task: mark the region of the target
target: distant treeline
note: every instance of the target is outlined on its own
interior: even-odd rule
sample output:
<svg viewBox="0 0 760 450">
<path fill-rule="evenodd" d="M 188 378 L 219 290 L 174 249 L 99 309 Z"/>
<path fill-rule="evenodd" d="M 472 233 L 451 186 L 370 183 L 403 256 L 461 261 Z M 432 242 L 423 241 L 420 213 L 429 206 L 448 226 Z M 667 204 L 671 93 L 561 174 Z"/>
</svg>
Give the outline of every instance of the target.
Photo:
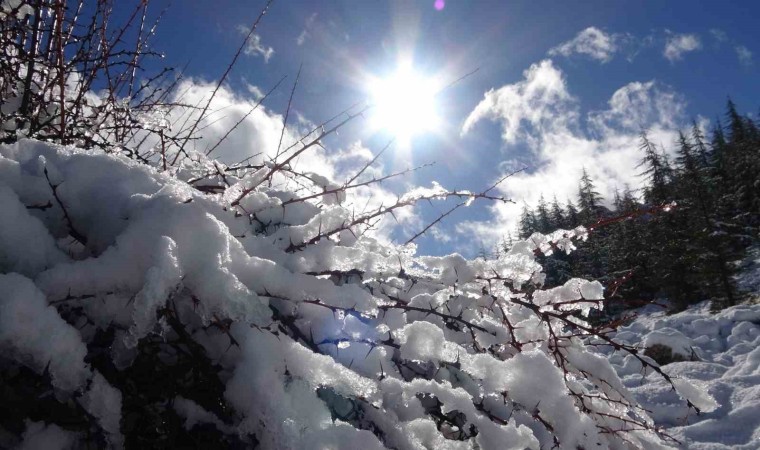
<svg viewBox="0 0 760 450">
<path fill-rule="evenodd" d="M 738 291 L 733 281 L 737 261 L 743 257 L 748 247 L 758 242 L 760 223 L 760 132 L 757 122 L 738 113 L 733 102 L 729 100 L 724 123 L 719 120 L 707 137 L 695 122 L 690 130 L 680 132 L 674 159 L 669 159 L 666 152 L 652 143 L 645 132 L 641 132 L 640 145 L 642 157 L 637 169 L 647 183 L 640 193 L 628 189 L 615 193 L 611 209 L 607 208 L 585 169 L 580 180 L 577 200 L 561 205 L 555 198 L 550 204 L 542 197 L 535 209 L 524 205 L 517 232 L 519 238 L 526 238 L 535 232 L 548 232 L 558 228 L 570 229 L 579 225 L 591 226 L 600 222 L 615 222 L 593 230 L 590 239 L 570 255 L 556 253 L 542 261 L 550 284 L 561 283 L 572 277 L 598 279 L 607 283 L 611 310 L 618 310 L 662 297 L 670 300 L 676 309 L 710 298 L 715 309 L 738 303 L 746 294 Z M 658 213 L 635 214 L 653 207 L 673 203 Z M 619 221 L 606 220 L 625 215 L 635 216 Z M 502 247 L 508 247 L 512 238 L 508 235 Z"/>
</svg>

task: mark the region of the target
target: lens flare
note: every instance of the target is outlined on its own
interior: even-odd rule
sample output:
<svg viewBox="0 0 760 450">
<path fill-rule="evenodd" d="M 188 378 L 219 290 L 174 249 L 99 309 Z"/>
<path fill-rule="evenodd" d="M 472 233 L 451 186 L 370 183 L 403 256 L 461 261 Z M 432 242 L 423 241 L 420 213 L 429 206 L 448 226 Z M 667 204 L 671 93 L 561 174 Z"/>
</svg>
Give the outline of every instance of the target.
<svg viewBox="0 0 760 450">
<path fill-rule="evenodd" d="M 375 126 L 388 131 L 396 136 L 399 140 L 408 142 L 413 136 L 437 130 L 440 120 L 437 110 L 436 100 L 437 88 L 435 80 L 417 73 L 410 67 L 402 67 L 389 77 L 375 80 L 372 84 L 370 89 L 372 94 L 374 109 L 373 115 Z"/>
</svg>

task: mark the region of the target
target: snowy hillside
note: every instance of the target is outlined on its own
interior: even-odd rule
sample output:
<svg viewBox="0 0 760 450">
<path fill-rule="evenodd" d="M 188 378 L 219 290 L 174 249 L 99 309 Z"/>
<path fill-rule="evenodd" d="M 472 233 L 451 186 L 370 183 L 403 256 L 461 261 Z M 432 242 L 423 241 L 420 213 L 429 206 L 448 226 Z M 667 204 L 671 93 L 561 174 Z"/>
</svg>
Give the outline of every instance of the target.
<svg viewBox="0 0 760 450">
<path fill-rule="evenodd" d="M 643 407 L 651 410 L 653 419 L 665 427 L 688 448 L 705 449 L 737 448 L 748 449 L 760 449 L 760 305 L 732 307 L 717 314 L 709 314 L 708 305 L 704 304 L 673 316 L 665 316 L 661 313 L 647 313 L 630 325 L 621 329 L 616 337 L 622 342 L 662 343 L 683 356 L 687 360 L 664 365 L 663 370 L 670 376 L 690 379 L 699 391 L 708 393 L 716 400 L 718 406 L 714 411 L 697 415 L 689 411 L 667 383 L 651 375 L 644 376 L 639 366 L 621 354 L 613 354 L 610 359 L 623 381 Z"/>
<path fill-rule="evenodd" d="M 639 311 L 639 317 L 629 325 L 621 328 L 615 337 L 618 341 L 634 345 L 640 343 L 645 347 L 659 345 L 669 349 L 660 355 L 668 360 L 676 360 L 661 367 L 672 378 L 689 379 L 699 392 L 694 398 L 705 392 L 714 399 L 714 403 L 706 396 L 704 405 L 714 410 L 696 415 L 686 407 L 666 381 L 641 368 L 635 359 L 623 352 L 608 353 L 609 359 L 624 383 L 643 407 L 650 411 L 651 417 L 682 443 L 683 448 L 711 450 L 726 449 L 760 449 L 760 304 L 742 305 L 726 309 L 716 314 L 709 312 L 709 303 L 704 302 L 676 315 L 666 315 L 661 308 L 652 306 Z M 738 284 L 748 292 L 759 292 L 760 268 L 757 248 L 745 262 Z"/>
</svg>

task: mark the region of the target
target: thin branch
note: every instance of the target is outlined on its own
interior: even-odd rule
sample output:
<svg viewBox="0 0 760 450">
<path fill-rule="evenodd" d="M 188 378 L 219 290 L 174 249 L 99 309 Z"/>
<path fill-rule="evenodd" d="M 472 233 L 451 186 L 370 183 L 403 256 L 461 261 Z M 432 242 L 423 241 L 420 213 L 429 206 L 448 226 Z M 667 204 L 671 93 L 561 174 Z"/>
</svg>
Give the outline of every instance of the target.
<svg viewBox="0 0 760 450">
<path fill-rule="evenodd" d="M 281 147 L 285 132 L 291 108 L 293 98 L 299 81 L 303 65 L 302 62 L 298 69 L 297 75 L 292 88 L 290 94 L 284 118 L 281 133 L 278 144 L 276 154 L 274 159 L 275 163 L 280 155 Z"/>
<path fill-rule="evenodd" d="M 267 12 L 274 0 L 268 0 L 266 4 L 259 14 L 233 57 L 232 61 L 228 65 L 224 72 L 217 82 L 216 86 L 203 109 L 199 117 L 194 123 L 189 133 L 180 146 L 180 149 L 172 162 L 172 166 L 174 164 L 187 143 L 189 137 L 193 135 L 198 125 L 203 119 L 214 98 L 234 66 L 243 50 L 256 29 L 260 21 Z"/>
<path fill-rule="evenodd" d="M 79 232 L 77 230 L 74 226 L 70 217 L 63 203 L 58 195 L 57 190 L 59 185 L 53 185 L 49 177 L 47 168 L 45 166 L 43 170 L 46 179 L 52 191 L 53 196 L 59 206 L 63 210 L 64 218 L 68 226 L 69 232 L 72 237 L 83 245 L 87 245 L 87 240 L 86 236 Z"/>
<path fill-rule="evenodd" d="M 214 146 L 205 153 L 208 157 L 215 149 L 220 146 L 228 136 L 263 103 L 263 101 L 267 99 L 272 92 L 278 88 L 280 84 L 284 81 L 287 76 L 285 74 L 278 82 L 244 115 L 230 128 L 227 131 Z"/>
</svg>

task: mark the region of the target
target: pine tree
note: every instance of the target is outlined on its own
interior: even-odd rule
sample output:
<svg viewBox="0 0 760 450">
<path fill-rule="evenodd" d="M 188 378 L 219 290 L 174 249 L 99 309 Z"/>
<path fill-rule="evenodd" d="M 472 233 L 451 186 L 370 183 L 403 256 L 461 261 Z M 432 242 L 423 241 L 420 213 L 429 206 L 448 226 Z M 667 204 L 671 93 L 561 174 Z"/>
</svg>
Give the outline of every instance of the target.
<svg viewBox="0 0 760 450">
<path fill-rule="evenodd" d="M 710 153 L 706 143 L 705 142 L 705 137 L 696 121 L 692 122 L 691 138 L 694 144 L 700 170 L 707 171 L 710 165 Z"/>
<path fill-rule="evenodd" d="M 754 122 L 750 119 L 739 115 L 733 102 L 729 98 L 726 113 L 729 123 L 729 143 L 725 148 L 729 165 L 733 170 L 726 174 L 727 178 L 727 186 L 730 190 L 730 205 L 734 210 L 734 219 L 749 228 L 759 227 L 758 218 L 760 211 L 760 183 L 758 174 L 760 170 L 760 132 Z"/>
<path fill-rule="evenodd" d="M 657 151 L 656 147 L 648 138 L 646 131 L 642 131 L 640 135 L 641 144 L 640 149 L 644 152 L 644 156 L 637 167 L 644 169 L 639 175 L 644 177 L 649 182 L 649 186 L 645 191 L 644 197 L 647 203 L 663 203 L 669 201 L 671 197 L 668 185 L 670 169 L 660 153 Z"/>
<path fill-rule="evenodd" d="M 684 254 L 684 243 L 685 237 L 683 218 L 675 214 L 667 214 L 654 217 L 646 223 L 646 235 L 651 248 L 646 254 L 646 263 L 651 278 L 645 281 L 660 287 L 660 291 L 674 303 L 678 309 L 682 309 L 696 299 L 693 283 L 689 282 L 692 278 L 693 262 L 690 258 L 691 254 Z M 645 153 L 638 167 L 642 169 L 641 175 L 650 183 L 644 191 L 645 202 L 649 204 L 664 204 L 674 200 L 673 185 L 673 172 L 667 159 L 648 138 L 646 132 L 642 130 L 640 149 Z"/>
<path fill-rule="evenodd" d="M 681 225 L 687 237 L 680 242 L 683 249 L 680 258 L 691 264 L 695 277 L 692 281 L 693 285 L 701 287 L 700 292 L 706 296 L 717 296 L 724 299 L 725 304 L 734 304 L 737 299 L 731 277 L 732 272 L 726 250 L 729 246 L 730 235 L 720 230 L 722 221 L 715 220 L 715 198 L 710 187 L 710 179 L 700 165 L 700 137 L 696 134 L 693 146 L 683 133 L 679 133 L 679 144 L 677 162 L 678 175 L 676 186 L 679 203 L 682 207 L 675 213 L 683 219 Z"/>
<path fill-rule="evenodd" d="M 656 292 L 656 288 L 651 285 L 652 274 L 648 264 L 650 245 L 646 235 L 647 231 L 646 222 L 640 220 L 628 219 L 614 225 L 610 228 L 609 261 L 608 271 L 614 276 L 621 277 L 626 275 L 631 276 L 629 280 L 621 285 L 608 305 L 609 312 L 614 314 L 627 307 L 640 305 L 642 301 L 651 300 Z M 630 187 L 626 186 L 622 193 L 617 195 L 615 206 L 615 215 L 622 215 L 636 211 L 642 207 Z"/>
<path fill-rule="evenodd" d="M 712 299 L 714 308 L 735 304 L 743 295 L 733 283 L 734 261 L 741 259 L 747 246 L 757 241 L 757 228 L 760 224 L 760 130 L 754 121 L 738 113 L 734 104 L 728 102 L 725 129 L 719 119 L 708 138 L 694 120 L 688 133 L 679 133 L 672 161 L 664 150 L 650 141 L 645 131 L 641 133 L 642 158 L 638 167 L 646 182 L 639 198 L 627 185 L 622 192 L 616 189 L 612 202 L 617 216 L 672 202 L 677 206 L 668 212 L 648 213 L 593 230 L 593 237 L 570 256 L 556 254 L 549 258 L 541 258 L 549 283 L 559 283 L 576 276 L 607 281 L 625 274 L 634 274 L 616 293 L 612 305 L 632 305 L 626 300 L 650 300 L 660 296 L 671 300 L 678 310 L 694 302 Z M 534 212 L 525 204 L 520 223 L 520 234 L 526 236 L 537 230 L 572 228 L 579 225 L 592 225 L 608 213 L 585 167 L 579 182 L 577 209 L 571 199 L 563 209 L 555 198 L 549 206 L 542 196 Z"/>
<path fill-rule="evenodd" d="M 574 228 L 580 225 L 580 219 L 578 210 L 570 199 L 567 199 L 566 210 L 566 222 L 568 228 Z"/>
<path fill-rule="evenodd" d="M 537 220 L 533 211 L 529 208 L 527 204 L 524 204 L 521 214 L 518 226 L 518 234 L 521 239 L 524 239 L 528 237 L 538 230 Z"/>
<path fill-rule="evenodd" d="M 579 198 L 580 218 L 586 225 L 602 216 L 602 196 L 597 192 L 594 184 L 584 166 L 579 186 Z"/>
<path fill-rule="evenodd" d="M 608 232 L 602 229 L 594 232 L 594 245 L 582 247 L 574 256 L 571 262 L 573 274 L 581 274 L 589 279 L 598 279 L 605 274 L 604 269 L 608 265 L 609 253 L 609 241 Z M 584 167 L 579 184 L 578 204 L 580 209 L 577 214 L 577 219 L 581 225 L 590 226 L 597 222 L 608 211 L 602 205 L 603 197 L 597 192 L 593 181 Z"/>
<path fill-rule="evenodd" d="M 543 233 L 547 233 L 552 232 L 553 228 L 548 206 L 542 193 L 539 200 L 535 215 L 539 232 Z"/>
<path fill-rule="evenodd" d="M 552 227 L 553 229 L 563 228 L 564 229 L 573 228 L 569 223 L 568 225 L 564 212 L 557 199 L 555 194 L 551 206 L 550 216 Z"/>
</svg>

